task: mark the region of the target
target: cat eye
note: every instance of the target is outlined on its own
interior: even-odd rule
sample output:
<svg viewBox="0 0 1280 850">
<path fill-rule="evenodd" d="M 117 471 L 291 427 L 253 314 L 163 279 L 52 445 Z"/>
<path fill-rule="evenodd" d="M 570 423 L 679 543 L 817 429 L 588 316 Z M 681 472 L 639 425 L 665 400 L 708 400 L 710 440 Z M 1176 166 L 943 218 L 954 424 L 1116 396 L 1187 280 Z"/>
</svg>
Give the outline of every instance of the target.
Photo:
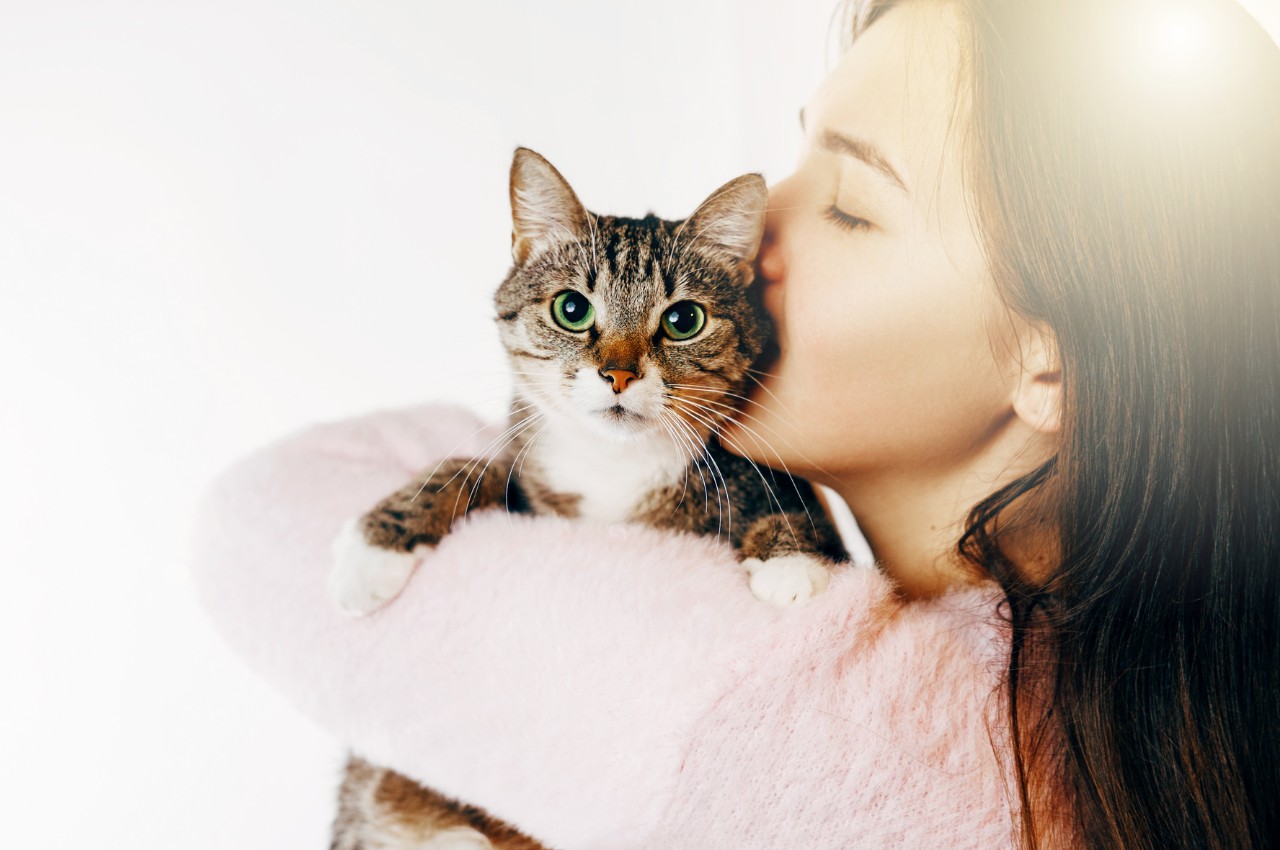
<svg viewBox="0 0 1280 850">
<path fill-rule="evenodd" d="M 664 314 L 661 324 L 663 332 L 670 338 L 677 341 L 690 339 L 702 331 L 706 322 L 706 315 L 704 309 L 699 305 L 690 301 L 681 301 L 668 308 Z"/>
<path fill-rule="evenodd" d="M 567 290 L 556 295 L 552 302 L 552 316 L 556 323 L 566 330 L 577 332 L 586 331 L 594 322 L 594 309 L 590 301 L 582 294 L 571 290 Z"/>
</svg>

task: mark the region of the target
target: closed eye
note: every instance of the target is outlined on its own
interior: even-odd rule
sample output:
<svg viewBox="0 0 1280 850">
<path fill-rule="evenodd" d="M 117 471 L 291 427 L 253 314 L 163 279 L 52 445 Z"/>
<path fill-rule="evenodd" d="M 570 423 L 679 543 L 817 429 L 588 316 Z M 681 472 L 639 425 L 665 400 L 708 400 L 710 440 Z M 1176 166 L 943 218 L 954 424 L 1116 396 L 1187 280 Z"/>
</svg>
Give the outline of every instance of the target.
<svg viewBox="0 0 1280 850">
<path fill-rule="evenodd" d="M 850 231 L 857 231 L 871 228 L 872 224 L 868 220 L 849 215 L 841 210 L 833 204 L 826 209 L 825 213 L 825 217 L 840 228 Z"/>
</svg>

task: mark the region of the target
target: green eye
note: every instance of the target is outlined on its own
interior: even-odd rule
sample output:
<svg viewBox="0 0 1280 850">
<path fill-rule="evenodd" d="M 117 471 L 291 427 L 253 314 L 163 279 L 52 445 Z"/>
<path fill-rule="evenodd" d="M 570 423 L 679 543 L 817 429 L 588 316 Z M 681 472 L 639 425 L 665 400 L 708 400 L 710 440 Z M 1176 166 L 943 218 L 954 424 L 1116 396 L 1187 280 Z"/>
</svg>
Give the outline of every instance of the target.
<svg viewBox="0 0 1280 850">
<path fill-rule="evenodd" d="M 564 291 L 555 296 L 552 303 L 552 315 L 556 323 L 567 330 L 578 332 L 588 329 L 594 323 L 594 309 L 589 300 L 583 295 L 574 291 Z"/>
<path fill-rule="evenodd" d="M 706 322 L 705 310 L 699 305 L 690 301 L 681 301 L 668 308 L 662 319 L 662 329 L 671 339 L 679 341 L 690 339 L 702 331 Z"/>
</svg>

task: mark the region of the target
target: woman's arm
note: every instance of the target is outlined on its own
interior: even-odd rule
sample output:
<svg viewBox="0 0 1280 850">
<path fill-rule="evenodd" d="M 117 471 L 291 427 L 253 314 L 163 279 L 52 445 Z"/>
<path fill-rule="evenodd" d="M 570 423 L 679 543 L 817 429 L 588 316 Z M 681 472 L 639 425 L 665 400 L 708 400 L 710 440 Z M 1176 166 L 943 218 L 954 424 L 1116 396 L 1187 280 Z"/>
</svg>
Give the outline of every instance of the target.
<svg viewBox="0 0 1280 850">
<path fill-rule="evenodd" d="M 317 427 L 261 451 L 227 472 L 209 492 L 198 520 L 195 574 L 203 602 L 229 644 L 300 708 L 371 759 L 468 801 L 476 802 L 556 846 L 596 845 L 607 836 L 644 835 L 654 826 L 675 784 L 693 725 L 748 667 L 752 647 L 781 615 L 753 598 L 727 544 L 636 527 L 608 526 L 496 513 L 474 516 L 457 528 L 420 566 L 403 594 L 375 615 L 355 621 L 342 615 L 325 593 L 330 541 L 344 520 L 363 511 L 414 473 L 449 454 L 479 454 L 491 433 L 456 408 L 426 407 Z"/>
<path fill-rule="evenodd" d="M 325 593 L 330 541 L 342 523 L 447 454 L 480 454 L 492 432 L 455 408 L 427 407 L 317 427 L 260 451 L 226 473 L 210 491 L 197 522 L 195 576 L 203 602 L 228 643 L 292 702 L 364 756 L 495 814 L 560 850 L 664 847 L 697 850 L 803 847 L 820 850 L 859 846 L 1004 847 L 1009 813 L 992 747 L 989 709 L 1003 644 L 984 626 L 995 610 L 986 590 L 903 607 L 874 569 L 839 569 L 827 591 L 802 606 L 781 610 L 755 600 L 728 544 L 642 528 L 489 513 L 468 518 L 420 565 L 402 595 L 366 619 L 346 618 Z"/>
</svg>

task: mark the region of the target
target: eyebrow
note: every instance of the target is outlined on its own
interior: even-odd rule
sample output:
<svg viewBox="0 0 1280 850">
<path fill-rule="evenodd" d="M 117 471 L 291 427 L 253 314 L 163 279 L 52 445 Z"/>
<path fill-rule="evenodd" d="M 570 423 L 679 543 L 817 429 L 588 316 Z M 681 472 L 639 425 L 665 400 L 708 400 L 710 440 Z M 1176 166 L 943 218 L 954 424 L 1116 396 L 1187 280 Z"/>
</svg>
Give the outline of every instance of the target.
<svg viewBox="0 0 1280 850">
<path fill-rule="evenodd" d="M 819 142 L 822 148 L 836 154 L 848 156 L 861 161 L 879 172 L 903 191 L 909 193 L 905 182 L 880 149 L 870 142 L 862 139 L 847 136 L 833 130 L 827 129 L 820 135 Z M 804 128 L 804 109 L 800 110 L 800 125 Z"/>
</svg>

